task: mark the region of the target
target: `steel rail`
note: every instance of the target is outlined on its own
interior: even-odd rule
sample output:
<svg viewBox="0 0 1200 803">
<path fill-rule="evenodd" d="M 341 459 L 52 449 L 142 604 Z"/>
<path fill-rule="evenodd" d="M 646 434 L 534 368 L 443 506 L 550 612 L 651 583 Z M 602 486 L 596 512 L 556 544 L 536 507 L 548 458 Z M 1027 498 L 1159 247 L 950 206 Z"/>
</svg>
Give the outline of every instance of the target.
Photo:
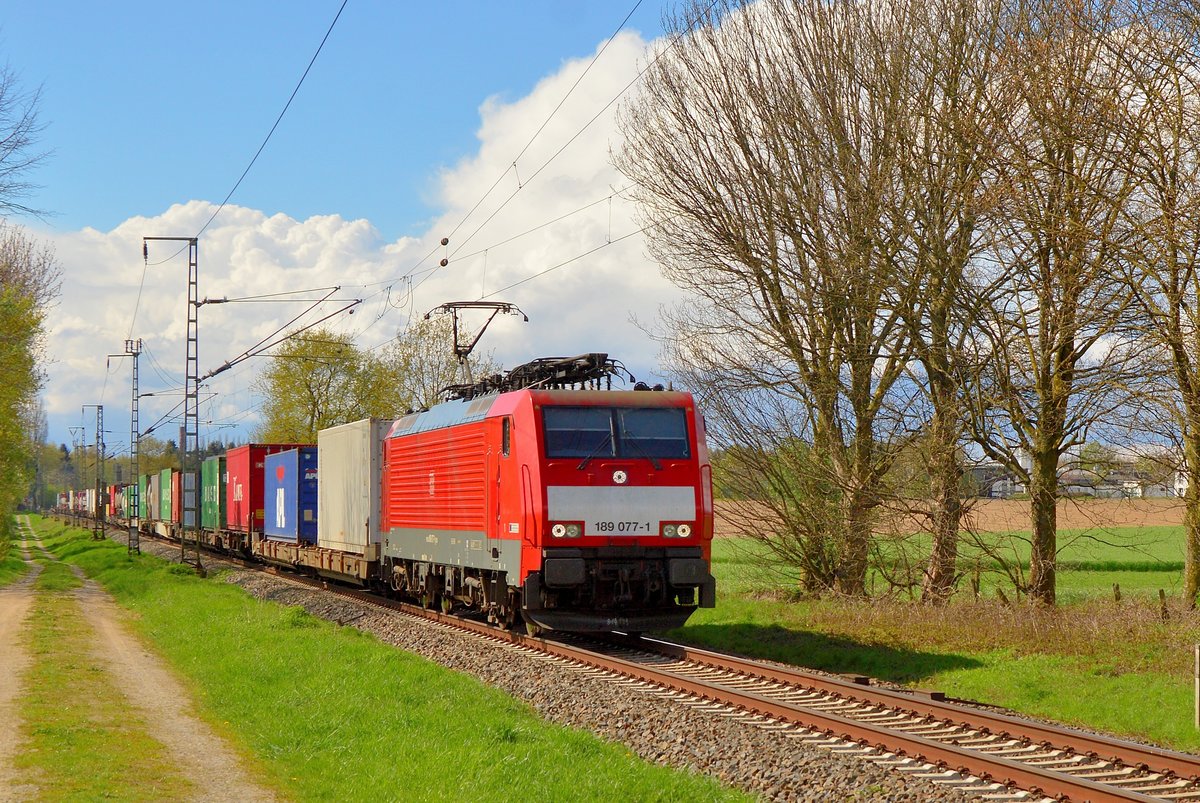
<svg viewBox="0 0 1200 803">
<path fill-rule="evenodd" d="M 893 708 L 900 708 L 921 715 L 946 720 L 988 733 L 1003 733 L 1064 750 L 1093 755 L 1126 765 L 1156 772 L 1173 774 L 1188 780 L 1200 780 L 1200 757 L 1081 731 L 1061 726 L 1031 721 L 970 706 L 922 698 L 911 693 L 862 684 L 846 679 L 714 652 L 660 639 L 627 637 L 612 639 L 616 643 L 682 660 L 688 660 L 763 679 L 795 684 Z"/>
</svg>

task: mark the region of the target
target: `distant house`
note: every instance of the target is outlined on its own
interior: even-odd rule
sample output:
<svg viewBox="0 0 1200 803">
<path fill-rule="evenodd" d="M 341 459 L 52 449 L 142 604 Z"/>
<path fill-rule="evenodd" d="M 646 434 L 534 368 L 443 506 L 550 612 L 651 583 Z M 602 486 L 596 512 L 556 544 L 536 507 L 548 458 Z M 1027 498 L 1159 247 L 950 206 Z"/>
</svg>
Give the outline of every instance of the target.
<svg viewBox="0 0 1200 803">
<path fill-rule="evenodd" d="M 1060 495 L 1065 496 L 1117 499 L 1157 498 L 1181 497 L 1186 491 L 1187 481 L 1182 474 L 1176 473 L 1165 480 L 1140 470 L 1134 462 L 1121 462 L 1104 473 L 1061 465 L 1058 477 Z M 988 461 L 976 463 L 967 468 L 965 494 L 976 497 L 1004 499 L 1026 493 L 1026 485 L 1008 469 L 998 463 Z"/>
<path fill-rule="evenodd" d="M 1014 490 L 1016 486 L 1010 472 L 998 463 L 990 462 L 980 462 L 972 465 L 967 468 L 965 480 L 967 486 L 966 495 L 982 498 L 1008 498 L 1021 491 Z"/>
</svg>

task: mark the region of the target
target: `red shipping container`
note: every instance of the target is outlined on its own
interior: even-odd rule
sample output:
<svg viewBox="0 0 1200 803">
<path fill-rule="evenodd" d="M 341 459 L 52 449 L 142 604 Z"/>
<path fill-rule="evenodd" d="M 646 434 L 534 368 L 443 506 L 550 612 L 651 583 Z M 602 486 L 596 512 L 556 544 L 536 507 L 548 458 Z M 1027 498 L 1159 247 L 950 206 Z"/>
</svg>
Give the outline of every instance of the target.
<svg viewBox="0 0 1200 803">
<path fill-rule="evenodd" d="M 248 444 L 230 449 L 226 455 L 226 525 L 228 529 L 243 532 L 262 532 L 264 523 L 264 463 L 266 455 L 308 446 L 312 444 Z"/>
</svg>

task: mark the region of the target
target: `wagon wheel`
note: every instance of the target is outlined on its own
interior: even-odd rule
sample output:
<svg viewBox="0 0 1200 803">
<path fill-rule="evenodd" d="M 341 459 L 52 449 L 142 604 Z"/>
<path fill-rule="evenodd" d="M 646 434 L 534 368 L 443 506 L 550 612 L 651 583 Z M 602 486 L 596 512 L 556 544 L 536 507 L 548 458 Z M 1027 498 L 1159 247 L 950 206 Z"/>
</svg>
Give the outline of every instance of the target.
<svg viewBox="0 0 1200 803">
<path fill-rule="evenodd" d="M 540 636 L 544 629 L 539 625 L 526 619 L 525 624 L 526 632 L 529 637 L 536 637 Z"/>
<path fill-rule="evenodd" d="M 443 614 L 449 614 L 451 611 L 453 603 L 453 598 L 447 595 L 441 597 L 441 610 Z"/>
</svg>

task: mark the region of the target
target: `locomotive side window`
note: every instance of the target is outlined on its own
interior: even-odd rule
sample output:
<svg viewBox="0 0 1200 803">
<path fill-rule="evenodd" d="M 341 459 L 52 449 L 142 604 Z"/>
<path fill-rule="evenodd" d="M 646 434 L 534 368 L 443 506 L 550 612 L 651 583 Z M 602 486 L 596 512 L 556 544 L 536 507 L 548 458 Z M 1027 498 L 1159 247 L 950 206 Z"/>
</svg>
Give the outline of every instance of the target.
<svg viewBox="0 0 1200 803">
<path fill-rule="evenodd" d="M 688 459 L 690 454 L 685 411 L 679 408 L 544 407 L 543 412 L 546 458 L 602 458 L 606 457 Z"/>
<path fill-rule="evenodd" d="M 505 417 L 502 421 L 502 455 L 506 457 L 510 455 L 511 441 L 511 418 Z"/>
<path fill-rule="evenodd" d="M 685 415 L 684 410 L 677 408 L 632 408 L 618 410 L 620 447 L 621 455 L 629 457 L 673 458 L 687 459 L 690 455 Z"/>
<path fill-rule="evenodd" d="M 550 458 L 598 457 L 612 457 L 615 452 L 612 431 L 612 410 L 608 408 L 584 407 L 545 407 L 543 411 L 546 456 Z"/>
</svg>

